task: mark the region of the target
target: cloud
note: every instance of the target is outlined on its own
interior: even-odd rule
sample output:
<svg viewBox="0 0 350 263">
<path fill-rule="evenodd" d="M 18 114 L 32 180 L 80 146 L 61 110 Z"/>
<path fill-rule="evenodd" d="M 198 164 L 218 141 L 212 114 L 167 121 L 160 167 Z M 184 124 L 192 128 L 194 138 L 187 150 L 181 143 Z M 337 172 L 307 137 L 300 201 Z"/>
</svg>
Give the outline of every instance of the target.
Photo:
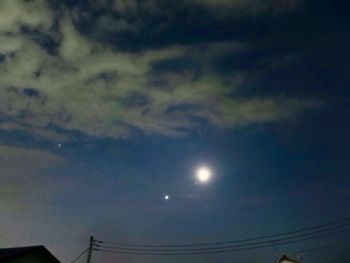
<svg viewBox="0 0 350 263">
<path fill-rule="evenodd" d="M 134 23 L 130 23 L 125 19 L 121 18 L 119 19 L 115 19 L 108 15 L 104 15 L 104 16 L 99 17 L 96 22 L 94 29 L 95 34 L 108 34 L 116 32 L 137 32 L 141 26 L 142 25 L 138 22 Z"/>
<path fill-rule="evenodd" d="M 25 26 L 35 28 L 47 29 L 50 24 L 51 26 L 53 16 L 52 11 L 45 0 L 26 1 L 24 0 L 2 0 L 0 3 L 0 32 L 15 33 L 20 31 L 21 27 Z"/>
<path fill-rule="evenodd" d="M 75 9 L 77 21 L 84 20 L 88 20 L 91 25 L 91 30 L 96 38 L 103 38 L 104 35 L 110 33 L 121 33 L 125 32 L 135 34 L 146 33 L 153 34 L 161 32 L 171 25 L 177 26 L 178 14 L 182 14 L 181 19 L 187 20 L 191 20 L 196 17 L 196 14 L 206 13 L 207 21 L 218 19 L 218 20 L 225 19 L 229 17 L 248 17 L 262 15 L 273 15 L 291 11 L 298 7 L 304 0 L 179 0 L 175 1 L 167 0 L 91 0 L 84 4 L 84 13 L 78 8 Z M 158 25 L 153 25 L 156 17 Z"/>
<path fill-rule="evenodd" d="M 146 14 L 151 15 L 155 14 L 159 12 L 161 7 L 165 7 L 167 1 L 151 0 L 140 1 L 138 0 L 122 0 L 118 1 L 114 0 L 110 1 L 103 0 L 99 0 L 97 1 L 92 1 L 96 4 L 94 5 L 100 6 L 107 7 L 111 8 L 120 14 L 122 14 L 130 16 L 134 16 L 140 13 L 141 12 Z M 168 4 L 170 3 L 169 1 Z"/>
<path fill-rule="evenodd" d="M 138 15 L 136 14 L 153 15 L 171 15 L 179 10 L 185 10 L 189 8 L 197 8 L 204 7 L 208 13 L 215 16 L 226 15 L 245 16 L 256 15 L 260 13 L 275 13 L 281 11 L 290 11 L 297 7 L 303 0 L 180 0 L 175 3 L 173 1 L 161 0 L 147 0 L 143 1 L 137 0 L 114 0 L 112 1 L 101 0 L 97 1 L 93 1 L 95 6 L 111 8 L 119 14 L 124 16 L 131 17 Z"/>
<path fill-rule="evenodd" d="M 284 11 L 288 11 L 298 6 L 301 2 L 301 0 L 239 0 L 185 0 L 188 2 L 203 6 L 207 8 L 209 12 L 219 12 L 219 14 L 234 14 L 239 16 L 244 15 L 255 15 L 260 13 Z"/>
<path fill-rule="evenodd" d="M 63 158 L 55 154 L 46 151 L 34 149 L 27 149 L 14 146 L 0 145 L 0 163 L 1 169 L 0 186 L 0 204 L 2 209 L 13 210 L 23 209 L 29 205 L 34 204 L 39 205 L 45 203 L 56 194 L 59 189 L 60 180 L 50 175 L 49 170 L 62 165 L 66 162 Z M 45 171 L 45 177 L 43 174 Z"/>
<path fill-rule="evenodd" d="M 25 131 L 35 137 L 53 141 L 69 139 L 63 131 L 76 131 L 89 136 L 99 137 L 122 138 L 132 136 L 135 132 L 169 136 L 182 136 L 198 126 L 198 122 L 205 121 L 215 126 L 229 128 L 267 122 L 274 122 L 290 118 L 305 109 L 317 107 L 316 102 L 289 98 L 241 98 L 234 93 L 242 87 L 248 73 L 233 72 L 228 80 L 219 74 L 214 65 L 217 60 L 229 54 L 233 55 L 248 51 L 243 43 L 231 42 L 170 46 L 159 49 L 150 49 L 139 52 L 123 52 L 110 45 L 92 40 L 78 31 L 69 12 L 60 17 L 57 32 L 52 32 L 55 15 L 43 1 L 15 1 L 15 6 L 25 14 L 15 16 L 12 22 L 2 27 L 0 42 L 0 52 L 4 58 L 0 66 L 0 129 L 4 131 L 16 130 Z M 40 38 L 48 34 L 55 35 L 56 46 L 55 52 L 51 52 L 40 43 Z M 36 38 L 18 29 L 24 26 L 29 26 L 36 31 Z M 1 12 L 7 12 L 11 6 L 9 1 L 3 1 L 9 5 L 0 6 Z M 37 14 L 34 20 L 27 18 L 26 12 Z"/>
</svg>

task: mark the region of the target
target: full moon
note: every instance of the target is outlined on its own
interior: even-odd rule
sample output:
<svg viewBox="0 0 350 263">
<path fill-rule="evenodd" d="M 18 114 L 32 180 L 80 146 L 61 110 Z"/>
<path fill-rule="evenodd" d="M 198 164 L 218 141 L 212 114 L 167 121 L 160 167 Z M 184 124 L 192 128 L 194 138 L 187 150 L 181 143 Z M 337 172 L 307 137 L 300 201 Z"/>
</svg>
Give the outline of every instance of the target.
<svg viewBox="0 0 350 263">
<path fill-rule="evenodd" d="M 211 179 L 212 173 L 210 169 L 206 167 L 201 167 L 199 168 L 198 168 L 196 172 L 196 176 L 197 180 L 201 183 L 206 183 Z"/>
</svg>

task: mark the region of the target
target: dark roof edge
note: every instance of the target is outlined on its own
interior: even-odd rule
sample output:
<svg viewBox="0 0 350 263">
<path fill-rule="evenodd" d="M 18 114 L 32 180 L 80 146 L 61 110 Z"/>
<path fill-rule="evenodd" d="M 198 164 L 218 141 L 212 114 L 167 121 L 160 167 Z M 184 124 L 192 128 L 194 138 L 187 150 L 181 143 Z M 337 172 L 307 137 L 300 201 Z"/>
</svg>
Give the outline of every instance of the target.
<svg viewBox="0 0 350 263">
<path fill-rule="evenodd" d="M 38 245 L 39 246 L 16 247 L 6 248 L 0 248 L 0 256 L 1 258 L 1 254 L 4 253 L 8 256 L 10 257 L 17 254 L 24 254 L 28 252 L 35 251 L 41 251 L 45 254 L 55 262 L 57 263 L 61 263 L 46 247 L 42 245 Z"/>
</svg>

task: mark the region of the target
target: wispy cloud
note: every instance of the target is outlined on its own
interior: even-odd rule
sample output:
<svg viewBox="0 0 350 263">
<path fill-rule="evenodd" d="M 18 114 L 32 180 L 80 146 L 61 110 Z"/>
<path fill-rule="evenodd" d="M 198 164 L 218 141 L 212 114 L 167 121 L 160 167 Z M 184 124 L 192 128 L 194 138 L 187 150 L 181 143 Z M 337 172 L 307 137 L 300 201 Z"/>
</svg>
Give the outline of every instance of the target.
<svg viewBox="0 0 350 263">
<path fill-rule="evenodd" d="M 256 15 L 260 13 L 264 13 L 268 12 L 272 13 L 282 11 L 289 11 L 293 9 L 299 5 L 303 1 L 299 0 L 238 0 L 196 0 L 192 1 L 186 0 L 195 4 L 205 6 L 209 12 L 219 12 L 219 14 L 224 14 L 233 13 L 238 16 L 251 15 Z"/>
<path fill-rule="evenodd" d="M 48 4 L 45 0 L 26 1 L 20 0 L 5 0 L 0 2 L 0 31 L 2 32 L 15 33 L 19 32 L 22 26 L 34 27 L 43 29 L 48 27 L 52 22 L 53 17 L 53 13 Z"/>
<path fill-rule="evenodd" d="M 172 1 L 162 0 L 148 0 L 144 1 L 136 0 L 115 0 L 111 1 L 101 0 L 93 1 L 95 6 L 107 6 L 111 7 L 120 14 L 131 16 L 141 12 L 148 15 L 159 14 L 163 11 L 166 11 L 166 13 L 171 14 L 171 9 L 168 9 L 169 6 L 175 6 L 176 9 L 202 7 L 206 8 L 209 13 L 221 13 L 221 14 L 230 12 L 232 14 L 240 16 L 251 15 L 255 15 L 261 12 L 267 12 L 288 11 L 298 6 L 303 0 L 182 0 L 176 1 L 176 5 L 172 5 Z"/>
<path fill-rule="evenodd" d="M 168 136 L 182 136 L 195 127 L 200 119 L 213 125 L 227 128 L 267 122 L 274 122 L 293 117 L 300 111 L 317 106 L 316 102 L 289 98 L 258 97 L 242 98 L 235 96 L 235 91 L 243 87 L 243 83 L 248 73 L 233 72 L 228 80 L 224 78 L 214 69 L 215 60 L 228 54 L 236 54 L 247 51 L 243 43 L 233 42 L 170 46 L 159 49 L 150 49 L 139 52 L 127 52 L 119 50 L 110 45 L 94 41 L 80 33 L 73 23 L 71 12 L 64 12 L 64 16 L 57 16 L 45 1 L 3 1 L 0 6 L 0 13 L 10 13 L 12 7 L 18 12 L 0 25 L 0 52 L 3 58 L 0 68 L 0 110 L 1 118 L 0 129 L 5 130 L 20 130 L 44 139 L 55 140 L 65 138 L 56 130 L 78 131 L 89 136 L 118 138 L 127 137 L 138 131 L 148 134 L 156 134 Z M 45 36 L 52 37 L 55 42 L 55 50 L 51 50 L 39 40 Z M 193 63 L 194 67 L 174 67 L 183 60 Z M 59 23 L 54 26 L 56 19 Z"/>
<path fill-rule="evenodd" d="M 249 17 L 263 15 L 274 15 L 292 11 L 296 9 L 305 0 L 176 0 L 178 1 L 164 0 L 91 0 L 84 3 L 84 7 L 88 6 L 94 11 L 99 10 L 102 14 L 97 17 L 86 15 L 90 12 L 85 12 L 82 14 L 78 7 L 76 10 L 77 16 L 77 20 L 84 19 L 94 20 L 92 30 L 97 36 L 109 32 L 120 32 L 143 33 L 150 21 L 155 17 L 160 18 L 165 18 L 166 22 L 162 19 L 160 23 L 149 32 L 155 32 L 164 30 L 178 14 L 183 14 L 183 19 L 193 19 L 197 13 L 201 13 L 205 12 L 208 20 L 225 19 L 232 17 L 238 18 L 241 17 Z"/>
</svg>

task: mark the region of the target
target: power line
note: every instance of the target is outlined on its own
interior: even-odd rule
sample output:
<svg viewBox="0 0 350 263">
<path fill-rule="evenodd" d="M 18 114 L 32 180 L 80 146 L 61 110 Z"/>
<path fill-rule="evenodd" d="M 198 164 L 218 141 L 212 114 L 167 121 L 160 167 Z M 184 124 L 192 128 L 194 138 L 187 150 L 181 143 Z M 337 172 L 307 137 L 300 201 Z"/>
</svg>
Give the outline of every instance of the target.
<svg viewBox="0 0 350 263">
<path fill-rule="evenodd" d="M 193 255 L 212 254 L 216 254 L 234 252 L 238 252 L 258 249 L 271 247 L 291 244 L 310 240 L 316 238 L 314 237 L 312 238 L 307 238 L 296 240 L 291 241 L 281 242 L 277 244 L 272 243 L 270 244 L 258 245 L 247 247 L 241 248 L 223 249 L 225 250 L 215 251 L 209 250 L 190 252 L 169 252 L 165 253 L 153 252 L 134 252 L 118 250 L 98 249 L 94 249 L 94 251 L 100 251 L 108 253 L 125 254 L 129 255 L 142 256 L 170 256 Z"/>
<path fill-rule="evenodd" d="M 323 249 L 325 249 L 337 246 L 339 245 L 348 244 L 350 243 L 350 241 L 348 238 L 347 240 L 343 240 L 336 242 L 330 243 L 320 246 L 310 248 L 293 252 L 295 254 L 301 253 L 303 254 L 312 252 L 317 251 Z"/>
<path fill-rule="evenodd" d="M 78 256 L 73 260 L 69 263 L 74 263 L 76 261 L 82 256 L 90 249 L 88 248 L 86 249 Z"/>
<path fill-rule="evenodd" d="M 287 232 L 244 239 L 203 243 L 181 244 L 169 244 L 165 245 L 161 244 L 157 245 L 153 244 L 121 243 L 98 240 L 95 240 L 92 236 L 90 239 L 90 247 L 81 254 L 78 258 L 88 251 L 99 251 L 107 253 L 111 253 L 146 256 L 171 256 L 209 254 L 214 254 L 250 250 L 262 248 L 279 246 L 303 242 L 310 240 L 319 239 L 334 235 L 343 234 L 350 230 L 350 218 L 334 221 L 330 223 L 313 226 Z"/>
<path fill-rule="evenodd" d="M 267 242 L 259 244 L 258 243 L 254 244 L 246 244 L 245 247 L 236 247 L 226 248 L 218 250 L 212 250 L 209 248 L 204 250 L 198 251 L 180 251 L 162 252 L 155 250 L 141 251 L 128 251 L 120 249 L 107 249 L 102 246 L 99 248 L 94 248 L 94 251 L 100 251 L 104 252 L 122 254 L 151 256 L 152 255 L 161 256 L 165 256 L 170 255 L 168 256 L 179 255 L 187 255 L 210 254 L 214 254 L 230 252 L 234 252 L 243 251 L 261 248 L 291 244 L 310 240 L 317 239 L 333 235 L 344 233 L 344 229 L 340 231 L 336 231 L 326 234 L 314 235 L 310 237 L 300 238 L 288 241 L 284 240 L 276 242 L 273 240 L 267 243 Z"/>
<path fill-rule="evenodd" d="M 150 248 L 130 247 L 112 246 L 101 244 L 103 245 L 97 245 L 95 246 L 110 249 L 117 249 L 127 251 L 138 251 L 149 252 L 147 251 L 156 252 L 171 252 L 182 251 L 180 252 L 189 251 L 193 251 L 214 250 L 218 250 L 244 247 L 248 246 L 265 244 L 281 242 L 282 241 L 291 240 L 310 236 L 311 237 L 315 235 L 323 233 L 325 235 L 329 235 L 335 233 L 335 230 L 339 229 L 339 225 L 338 227 L 329 228 L 302 234 L 273 239 L 263 241 L 246 243 L 236 245 L 220 246 L 196 248 L 174 248 L 168 249 L 160 248 L 162 249 L 156 248 Z M 337 231 L 336 233 L 345 231 L 350 230 L 350 228 L 346 228 L 345 229 L 343 225 L 340 229 L 342 231 Z"/>
<path fill-rule="evenodd" d="M 3 237 L 5 240 L 13 245 L 16 245 L 17 247 L 17 243 L 14 242 L 4 235 L 0 233 L 0 237 Z"/>
<path fill-rule="evenodd" d="M 214 242 L 204 243 L 181 244 L 164 245 L 160 244 L 146 244 L 128 243 L 124 243 L 105 241 L 96 241 L 99 243 L 107 244 L 126 247 L 141 247 L 158 248 L 165 247 L 163 248 L 170 247 L 180 247 L 178 248 L 185 247 L 208 246 L 221 245 L 234 243 L 238 243 L 252 241 L 264 239 L 277 237 L 294 234 L 300 233 L 312 230 L 323 228 L 334 225 L 342 224 L 346 223 L 345 224 L 350 222 L 350 218 L 345 218 L 347 219 L 344 219 L 325 224 L 309 227 L 292 231 L 277 234 L 267 235 L 256 237 L 244 239 L 236 240 L 231 240 Z"/>
<path fill-rule="evenodd" d="M 1 238 L 2 237 L 7 241 L 13 245 L 17 246 L 18 244 L 12 240 L 8 237 L 1 233 L 0 234 Z M 2 228 L 0 225 L 0 230 L 2 230 Z"/>
</svg>

